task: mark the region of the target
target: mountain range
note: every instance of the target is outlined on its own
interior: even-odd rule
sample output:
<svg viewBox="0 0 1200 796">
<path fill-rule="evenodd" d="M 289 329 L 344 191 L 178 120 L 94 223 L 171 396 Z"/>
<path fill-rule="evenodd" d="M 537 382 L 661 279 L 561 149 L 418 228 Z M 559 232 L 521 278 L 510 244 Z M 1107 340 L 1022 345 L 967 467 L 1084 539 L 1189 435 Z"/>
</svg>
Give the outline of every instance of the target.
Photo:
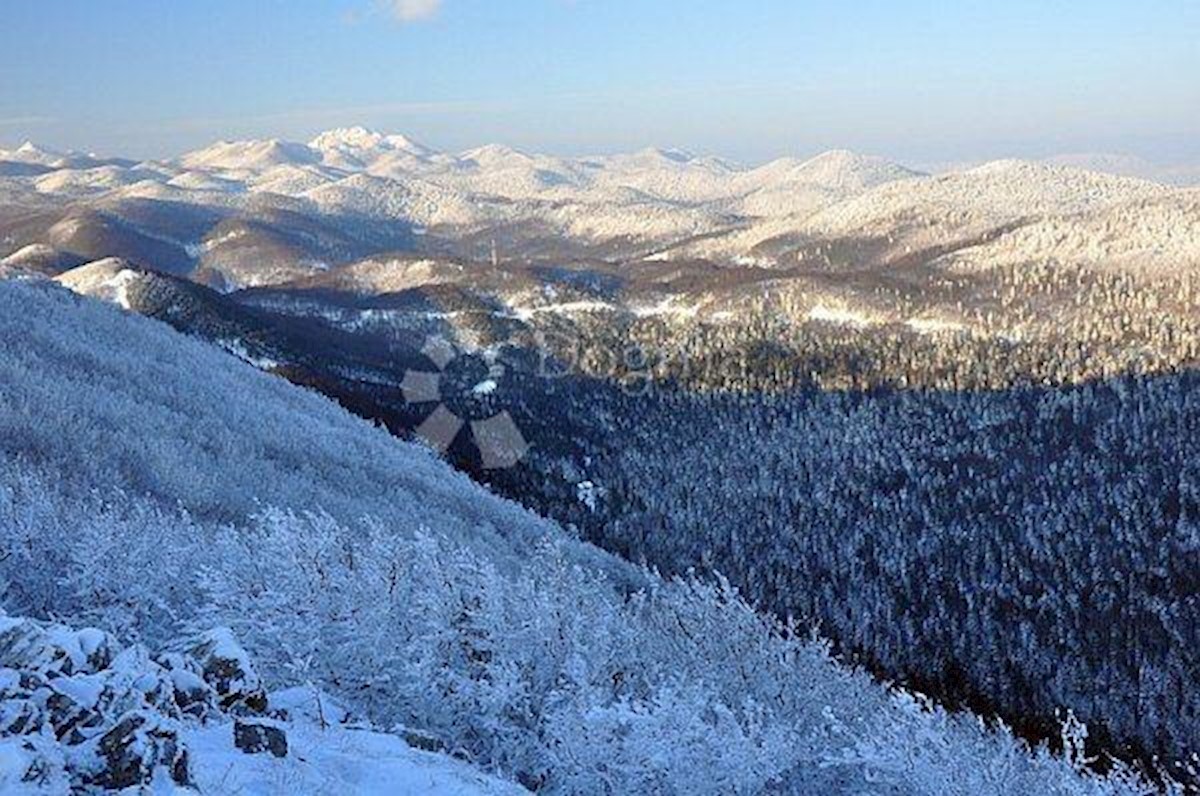
<svg viewBox="0 0 1200 796">
<path fill-rule="evenodd" d="M 72 257 L 90 259 L 114 254 L 228 289 L 276 283 L 392 249 L 489 260 L 493 246 L 504 260 L 553 261 L 584 258 L 623 261 L 702 258 L 725 265 L 752 264 L 768 267 L 832 258 L 851 241 L 867 236 L 887 238 L 872 251 L 873 261 L 919 256 L 938 259 L 930 244 L 951 242 L 986 261 L 1020 262 L 1059 259 L 1178 268 L 1180 255 L 1195 263 L 1197 191 L 1061 166 L 1007 160 L 955 173 L 926 176 L 881 159 L 836 150 L 807 160 L 784 158 L 753 169 L 676 150 L 649 149 L 626 155 L 568 158 L 523 153 L 503 146 L 489 146 L 454 154 L 437 152 L 404 137 L 351 128 L 325 132 L 306 144 L 275 140 L 222 142 L 168 161 L 139 162 L 41 150 L 30 144 L 0 154 L 0 253 L 9 265 L 54 272 Z"/>
</svg>

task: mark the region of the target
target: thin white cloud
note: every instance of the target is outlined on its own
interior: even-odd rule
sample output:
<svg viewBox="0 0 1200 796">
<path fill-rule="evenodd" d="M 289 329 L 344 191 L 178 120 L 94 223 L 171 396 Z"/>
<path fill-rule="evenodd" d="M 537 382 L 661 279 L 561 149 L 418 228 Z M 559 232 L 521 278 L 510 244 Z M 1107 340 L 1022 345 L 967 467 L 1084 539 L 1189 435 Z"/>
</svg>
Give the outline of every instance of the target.
<svg viewBox="0 0 1200 796">
<path fill-rule="evenodd" d="M 403 23 L 419 22 L 436 16 L 442 6 L 443 0 L 388 0 L 387 4 L 395 18 Z"/>
</svg>

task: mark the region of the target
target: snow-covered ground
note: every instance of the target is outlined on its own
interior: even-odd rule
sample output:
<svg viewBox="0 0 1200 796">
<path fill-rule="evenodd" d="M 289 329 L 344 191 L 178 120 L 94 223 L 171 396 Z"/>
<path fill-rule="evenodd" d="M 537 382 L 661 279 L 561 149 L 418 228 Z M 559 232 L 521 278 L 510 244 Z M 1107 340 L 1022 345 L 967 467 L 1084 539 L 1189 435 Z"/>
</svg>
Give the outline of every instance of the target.
<svg viewBox="0 0 1200 796">
<path fill-rule="evenodd" d="M 226 796 L 399 796 L 503 796 L 528 792 L 524 789 L 482 773 L 457 760 L 412 748 L 395 735 L 355 729 L 310 727 L 294 728 L 288 733 L 289 755 L 279 759 L 268 754 L 248 755 L 234 746 L 232 722 L 183 731 L 181 738 L 189 750 L 194 787 L 174 783 L 161 771 L 146 791 L 157 796 L 193 796 L 197 793 Z M 0 738 L 0 792 L 8 796 L 59 796 L 63 793 L 58 783 L 41 784 L 22 781 L 33 761 L 17 737 Z"/>
<path fill-rule="evenodd" d="M 180 736 L 191 752 L 194 782 L 201 793 L 252 796 L 343 796 L 348 793 L 363 796 L 505 796 L 528 792 L 522 788 L 487 775 L 462 762 L 444 756 L 414 749 L 396 735 L 339 727 L 293 726 L 288 733 L 289 755 L 280 759 L 268 754 L 248 755 L 234 746 L 232 723 L 190 730 Z M 192 795 L 195 791 L 177 787 L 176 793 Z"/>
</svg>

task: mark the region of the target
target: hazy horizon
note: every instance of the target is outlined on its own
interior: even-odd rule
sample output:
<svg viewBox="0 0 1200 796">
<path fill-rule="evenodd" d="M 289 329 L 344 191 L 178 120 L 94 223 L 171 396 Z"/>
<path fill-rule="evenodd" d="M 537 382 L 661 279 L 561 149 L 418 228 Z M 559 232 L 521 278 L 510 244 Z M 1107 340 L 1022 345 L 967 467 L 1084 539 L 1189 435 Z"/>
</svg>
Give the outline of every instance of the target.
<svg viewBox="0 0 1200 796">
<path fill-rule="evenodd" d="M 28 143 L 52 152 L 81 153 L 102 157 L 127 158 L 142 161 L 170 161 L 189 153 L 225 141 L 254 140 L 279 140 L 294 143 L 307 143 L 320 134 L 331 130 L 359 127 L 385 135 L 402 135 L 435 151 L 454 154 L 489 145 L 501 145 L 529 154 L 573 158 L 625 154 L 651 149 L 683 151 L 692 156 L 720 158 L 742 168 L 754 168 L 782 158 L 810 159 L 833 151 L 846 150 L 858 155 L 882 158 L 917 171 L 935 174 L 970 168 L 997 160 L 1020 159 L 1035 161 L 1050 161 L 1095 168 L 1106 159 L 1129 159 L 1132 171 L 1139 165 L 1166 171 L 1177 169 L 1187 173 L 1189 183 L 1194 182 L 1193 170 L 1200 167 L 1200 157 L 1158 160 L 1130 151 L 998 151 L 973 157 L 952 158 L 943 160 L 898 157 L 886 152 L 835 147 L 802 151 L 780 151 L 765 157 L 744 159 L 717 152 L 680 147 L 668 142 L 651 142 L 623 148 L 545 151 L 501 140 L 479 141 L 456 147 L 441 146 L 409 131 L 373 127 L 351 123 L 290 136 L 266 134 L 236 138 L 226 136 L 201 141 L 184 149 L 151 155 L 117 149 L 103 150 L 87 146 L 65 146 L 31 137 L 9 140 L 0 135 L 0 151 L 13 151 Z"/>
<path fill-rule="evenodd" d="M 950 8 L 934 2 L 789 3 L 767 0 L 737 6 L 667 0 L 651 5 L 620 0 L 532 0 L 502 5 L 473 0 L 322 0 L 246 4 L 228 0 L 166 7 L 144 0 L 102 5 L 73 0 L 13 3 L 0 34 L 0 71 L 7 88 L 0 100 L 0 143 L 12 147 L 27 139 L 52 147 L 142 158 L 166 158 L 223 139 L 264 138 L 303 140 L 326 128 L 356 125 L 405 134 L 449 152 L 493 142 L 558 155 L 600 154 L 663 145 L 751 164 L 845 147 L 915 165 L 1080 153 L 1122 154 L 1167 166 L 1200 163 L 1200 51 L 1192 34 L 1200 25 L 1200 6 L 1167 0 L 1136 5 L 1104 0 L 1081 11 L 1021 0 L 999 7 L 970 1 Z"/>
</svg>

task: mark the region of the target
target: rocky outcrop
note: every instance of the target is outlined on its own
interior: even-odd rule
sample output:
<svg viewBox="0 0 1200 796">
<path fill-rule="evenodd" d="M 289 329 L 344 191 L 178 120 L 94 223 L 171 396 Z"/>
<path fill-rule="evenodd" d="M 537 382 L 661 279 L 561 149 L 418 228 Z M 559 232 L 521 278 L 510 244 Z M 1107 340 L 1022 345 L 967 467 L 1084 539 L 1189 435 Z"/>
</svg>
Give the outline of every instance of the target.
<svg viewBox="0 0 1200 796">
<path fill-rule="evenodd" d="M 98 738 L 94 745 L 95 759 L 99 764 L 94 774 L 83 775 L 84 782 L 107 789 L 116 790 L 149 783 L 158 769 L 164 769 L 175 784 L 190 784 L 188 753 L 179 740 L 177 731 L 169 726 L 157 715 L 145 712 L 134 712 L 122 717 L 118 723 Z"/>
<path fill-rule="evenodd" d="M 111 637 L 99 630 L 87 629 L 77 631 L 57 625 L 47 625 L 29 620 L 0 617 L 0 666 L 10 669 L 32 671 L 45 675 L 58 676 L 93 673 L 107 668 L 113 657 L 113 643 Z"/>
<path fill-rule="evenodd" d="M 287 736 L 283 728 L 276 723 L 266 720 L 236 719 L 233 726 L 234 745 L 247 754 L 269 753 L 278 758 L 286 757 L 288 750 Z"/>
<path fill-rule="evenodd" d="M 96 629 L 74 630 L 60 625 L 0 616 L 0 740 L 19 763 L 18 779 L 41 786 L 114 790 L 144 785 L 164 776 L 180 786 L 190 785 L 189 754 L 179 735 L 184 726 L 228 721 L 231 716 L 250 717 L 266 711 L 267 695 L 248 655 L 228 629 L 215 629 L 156 657 L 137 644 L 122 650 L 112 637 Z M 268 721 L 241 718 L 233 725 L 238 747 L 251 753 L 268 752 L 280 758 L 288 753 L 285 730 Z"/>
<path fill-rule="evenodd" d="M 263 713 L 267 708 L 267 695 L 247 653 L 237 641 L 228 628 L 218 628 L 201 635 L 187 652 L 199 665 L 203 679 L 217 694 L 222 708 L 237 713 Z"/>
</svg>

